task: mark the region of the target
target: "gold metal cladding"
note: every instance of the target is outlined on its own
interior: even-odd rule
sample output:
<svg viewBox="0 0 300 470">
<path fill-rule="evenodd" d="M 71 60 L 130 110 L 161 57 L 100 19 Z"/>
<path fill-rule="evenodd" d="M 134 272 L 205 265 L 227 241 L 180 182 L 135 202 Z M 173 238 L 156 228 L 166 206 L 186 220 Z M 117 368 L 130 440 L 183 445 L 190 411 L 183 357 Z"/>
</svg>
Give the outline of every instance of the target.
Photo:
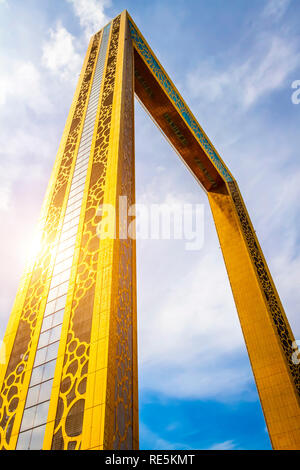
<svg viewBox="0 0 300 470">
<path fill-rule="evenodd" d="M 90 163 L 87 171 L 86 182 L 83 197 L 80 216 L 77 233 L 75 251 L 72 266 L 67 297 L 59 347 L 54 379 L 53 383 L 48 415 L 47 425 L 45 433 L 43 449 L 51 449 L 54 429 L 57 422 L 57 413 L 59 402 L 59 397 L 62 372 L 65 364 L 65 353 L 69 330 L 69 325 L 71 320 L 72 302 L 75 286 L 79 253 L 79 249 L 81 242 L 82 229 L 85 216 L 85 208 L 87 196 L 87 191 L 90 174 Z M 95 73 L 96 65 L 101 43 L 101 32 L 99 32 L 91 40 L 96 47 L 96 52 L 93 63 L 94 67 L 90 76 L 90 90 L 89 95 L 91 92 L 91 87 Z M 81 356 L 81 366 L 84 366 L 84 358 L 85 347 L 79 349 L 79 353 Z M 74 441 L 69 447 L 71 448 L 75 448 Z M 82 390 L 82 383 L 79 389 Z"/>
<path fill-rule="evenodd" d="M 117 218 L 116 229 L 124 223 L 119 214 L 119 196 L 127 196 L 128 206 L 135 203 L 134 146 L 134 90 L 139 89 L 156 124 L 169 128 L 169 142 L 186 156 L 185 163 L 193 173 L 198 166 L 210 204 L 235 302 L 271 441 L 274 449 L 300 449 L 299 366 L 292 361 L 294 338 L 238 188 L 237 184 L 128 14 L 125 10 L 111 24 L 100 93 L 75 248 L 43 448 L 50 449 L 138 449 L 138 404 L 135 240 L 130 237 L 107 238 L 98 226 L 102 220 L 97 208 L 102 204 L 111 204 L 116 208 Z M 40 229 L 43 233 L 41 248 L 36 258 L 29 261 L 19 289 L 5 338 L 9 361 L 0 371 L 0 449 L 15 449 L 36 351 L 58 243 L 96 66 L 103 30 L 92 37 L 67 122 L 42 210 Z M 160 124 L 152 106 L 154 84 L 164 100 Z M 199 154 L 188 156 L 192 139 L 198 139 Z M 146 67 L 149 72 L 146 78 L 139 72 Z"/>
<path fill-rule="evenodd" d="M 283 348 L 289 326 L 282 309 L 280 317 L 284 324 L 282 328 L 283 334 L 278 333 L 274 320 L 274 313 L 271 305 L 265 294 L 268 285 L 269 298 L 279 307 L 280 302 L 266 267 L 264 259 L 239 193 L 236 183 L 231 183 L 231 193 L 217 193 L 209 192 L 208 197 L 213 215 L 224 259 L 243 333 L 272 445 L 274 449 L 297 449 L 300 445 L 300 417 L 299 398 L 293 377 L 289 369 L 286 355 Z M 291 332 L 288 340 L 293 339 Z"/>
<path fill-rule="evenodd" d="M 84 429 L 84 448 L 97 449 L 127 449 L 138 448 L 138 424 L 136 338 L 136 301 L 135 278 L 135 240 L 119 238 L 118 233 L 116 239 L 100 239 L 99 275 L 97 282 L 97 296 L 94 307 L 91 349 L 91 360 L 89 365 L 88 398 L 86 405 Z M 128 205 L 134 203 L 134 165 L 133 90 L 133 52 L 128 40 L 130 37 L 125 13 L 123 13 L 121 20 L 112 113 L 112 122 L 104 198 L 104 203 L 113 205 L 119 212 L 118 201 L 120 195 L 127 196 Z M 87 429 L 93 429 L 90 434 Z M 119 221 L 117 216 L 117 227 Z"/>
<path fill-rule="evenodd" d="M 74 111 L 63 154 L 60 160 L 59 169 L 54 171 L 55 178 L 54 187 L 49 196 L 50 200 L 49 206 L 44 203 L 44 210 L 48 209 L 44 227 L 43 238 L 41 242 L 41 248 L 32 271 L 29 275 L 30 279 L 24 299 L 16 333 L 1 388 L 0 403 L 1 414 L 0 423 L 1 449 L 11 449 L 15 448 L 24 407 L 37 345 L 45 305 L 51 278 L 49 274 L 52 265 L 57 238 L 63 218 L 63 207 L 73 164 L 73 159 L 78 143 L 89 87 L 89 78 L 93 65 L 95 46 L 94 44 L 89 55 L 89 60 L 84 71 L 84 76 L 80 78 L 80 92 L 75 94 Z"/>
<path fill-rule="evenodd" d="M 64 365 L 62 373 L 54 433 L 51 449 L 82 448 L 82 429 L 85 403 L 87 375 L 90 353 L 89 349 L 97 272 L 97 264 L 100 243 L 97 228 L 101 219 L 98 214 L 98 206 L 103 203 L 104 189 L 106 182 L 107 156 L 109 144 L 113 94 L 114 90 L 115 72 L 120 20 L 118 16 L 113 22 L 111 28 L 111 34 L 104 80 L 100 101 L 100 114 L 96 117 L 97 127 L 95 132 L 94 141 L 92 163 L 79 256 L 77 270 L 77 275 L 73 297 L 70 326 L 69 325 Z"/>
</svg>

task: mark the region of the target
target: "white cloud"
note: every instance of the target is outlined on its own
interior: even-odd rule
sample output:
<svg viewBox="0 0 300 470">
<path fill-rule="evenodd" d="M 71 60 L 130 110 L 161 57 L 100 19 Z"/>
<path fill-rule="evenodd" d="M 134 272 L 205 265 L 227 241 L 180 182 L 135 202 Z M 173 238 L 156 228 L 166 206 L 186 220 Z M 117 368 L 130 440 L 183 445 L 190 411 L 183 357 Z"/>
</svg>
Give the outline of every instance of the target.
<svg viewBox="0 0 300 470">
<path fill-rule="evenodd" d="M 203 250 L 190 257 L 187 266 L 182 266 L 180 252 L 182 248 L 179 241 L 176 250 L 176 245 L 155 249 L 154 242 L 138 242 L 138 259 L 143 257 L 143 261 L 147 266 L 149 262 L 147 254 L 149 251 L 152 261 L 152 286 L 155 279 L 160 279 L 160 284 L 155 290 L 141 296 L 138 303 L 139 313 L 140 337 L 144 338 L 139 351 L 141 374 L 141 388 L 147 390 L 155 390 L 166 395 L 178 398 L 214 398 L 222 401 L 244 394 L 243 400 L 253 399 L 251 390 L 252 376 L 246 356 L 246 352 L 240 327 L 219 247 L 216 243 L 216 235 L 208 230 L 205 235 L 205 245 Z M 140 267 L 139 279 L 144 277 L 143 267 Z M 173 256 L 178 256 L 178 262 L 170 261 Z M 239 364 L 237 358 L 245 357 Z M 164 281 L 164 271 L 168 275 Z M 147 279 L 141 280 L 145 286 Z"/>
<path fill-rule="evenodd" d="M 261 98 L 267 95 L 283 86 L 287 77 L 299 66 L 300 55 L 294 43 L 276 35 L 262 36 L 254 48 L 242 62 L 238 63 L 228 63 L 221 69 L 212 61 L 203 65 L 195 71 L 189 73 L 187 78 L 189 91 L 191 96 L 203 99 L 207 102 L 211 102 L 220 101 L 220 103 L 228 102 L 247 108 L 254 104 Z"/>
<path fill-rule="evenodd" d="M 290 3 L 290 0 L 267 0 L 267 2 L 264 9 L 262 13 L 262 17 L 274 19 L 276 21 L 280 20 L 286 11 Z"/>
<path fill-rule="evenodd" d="M 39 69 L 30 61 L 25 61 L 11 60 L 6 68 L 5 66 L 6 73 L 3 73 L 0 78 L 0 106 L 6 104 L 8 99 L 12 102 L 25 103 L 28 108 L 33 110 L 38 114 L 43 114 L 52 110 L 52 106 L 45 88 Z"/>
<path fill-rule="evenodd" d="M 48 41 L 44 43 L 43 48 L 42 62 L 46 68 L 66 81 L 75 81 L 78 77 L 80 70 L 82 59 L 80 55 L 76 50 L 74 36 L 68 31 L 64 27 L 60 22 L 58 22 L 55 29 L 50 29 L 49 33 L 50 37 Z"/>
<path fill-rule="evenodd" d="M 105 24 L 109 22 L 110 18 L 105 14 L 105 9 L 111 5 L 111 0 L 66 0 L 72 4 L 74 9 L 75 15 L 79 17 L 80 24 L 84 30 L 86 38 L 89 39 L 94 34 L 102 28 Z"/>
<path fill-rule="evenodd" d="M 139 425 L 140 435 L 143 436 L 143 441 L 146 442 L 146 448 L 150 449 L 163 450 L 174 450 L 172 449 L 190 450 L 191 447 L 179 442 L 170 442 L 162 438 L 142 422 L 140 422 Z"/>
<path fill-rule="evenodd" d="M 231 450 L 235 448 L 236 446 L 235 442 L 232 440 L 228 440 L 221 443 L 217 443 L 209 447 L 209 450 Z"/>
</svg>

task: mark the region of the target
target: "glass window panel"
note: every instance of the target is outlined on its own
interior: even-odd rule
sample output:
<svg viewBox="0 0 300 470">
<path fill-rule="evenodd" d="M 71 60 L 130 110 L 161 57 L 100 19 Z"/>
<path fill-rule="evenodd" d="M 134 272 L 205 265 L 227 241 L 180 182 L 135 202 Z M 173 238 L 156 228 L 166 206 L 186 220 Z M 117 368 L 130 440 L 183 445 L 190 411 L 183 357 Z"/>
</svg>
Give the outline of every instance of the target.
<svg viewBox="0 0 300 470">
<path fill-rule="evenodd" d="M 85 128 L 84 126 L 83 134 L 86 133 L 92 132 L 91 133 L 93 134 L 94 129 L 94 125 L 93 118 L 90 123 L 86 123 Z"/>
<path fill-rule="evenodd" d="M 82 188 L 83 191 L 85 184 L 85 178 L 83 178 L 79 179 L 79 180 L 72 183 L 72 187 L 74 190 L 78 188 Z"/>
<path fill-rule="evenodd" d="M 75 195 L 70 197 L 69 199 L 69 203 L 73 202 L 77 202 L 78 200 L 82 199 L 82 194 L 80 191 L 79 193 Z"/>
<path fill-rule="evenodd" d="M 55 270 L 58 272 L 60 272 L 64 271 L 72 266 L 72 262 L 73 258 L 71 256 L 70 258 L 59 263 L 55 266 Z"/>
<path fill-rule="evenodd" d="M 82 150 L 82 154 L 88 162 L 87 153 L 89 154 L 90 150 L 90 142 L 88 146 L 80 150 Z M 76 163 L 76 164 L 73 176 L 75 175 L 76 177 L 76 171 L 77 173 L 79 169 L 82 165 L 82 158 L 79 158 Z"/>
<path fill-rule="evenodd" d="M 37 366 L 45 362 L 46 356 L 47 348 L 42 348 L 44 349 L 37 350 L 36 356 L 35 359 L 34 365 Z"/>
<path fill-rule="evenodd" d="M 32 430 L 32 433 L 30 445 L 30 450 L 41 450 L 43 446 L 43 442 L 44 438 L 46 425 L 42 425 L 44 426 L 40 426 Z"/>
<path fill-rule="evenodd" d="M 86 119 L 84 127 L 94 127 L 95 123 L 94 124 L 93 119 L 91 119 L 91 122 L 88 122 L 88 121 L 92 116 L 91 117 L 88 113 L 87 118 L 88 119 Z"/>
<path fill-rule="evenodd" d="M 82 153 L 81 154 L 77 160 L 76 165 L 76 171 L 79 167 L 79 166 L 83 164 L 83 163 L 87 164 L 89 162 L 90 154 L 90 149 L 87 149 Z M 90 139 L 91 140 L 92 136 Z"/>
<path fill-rule="evenodd" d="M 84 154 L 85 156 L 89 151 L 89 149 L 85 149 L 85 150 L 80 149 L 78 153 L 77 161 L 78 159 L 78 158 Z M 92 123 L 90 124 L 88 124 L 85 128 L 85 129 L 88 133 L 88 131 L 93 131 L 93 128 L 94 124 Z"/>
<path fill-rule="evenodd" d="M 56 259 L 58 260 L 62 256 L 66 257 L 64 258 L 66 259 L 73 255 L 74 248 L 75 247 L 71 246 L 66 249 L 60 252 Z"/>
<path fill-rule="evenodd" d="M 54 379 L 51 379 L 41 384 L 40 389 L 39 399 L 39 403 L 41 403 L 45 401 L 50 399 L 53 380 Z"/>
<path fill-rule="evenodd" d="M 55 302 L 51 301 L 53 302 L 48 302 L 45 309 L 45 316 L 52 314 L 54 312 Z"/>
<path fill-rule="evenodd" d="M 86 148 L 88 149 L 84 149 L 80 150 L 78 156 L 76 164 L 79 162 L 83 159 L 88 159 L 90 154 L 90 148 Z"/>
<path fill-rule="evenodd" d="M 86 118 L 85 125 L 86 129 L 93 129 L 95 125 L 95 116 L 92 114 L 90 114 L 86 116 Z"/>
<path fill-rule="evenodd" d="M 58 349 L 59 345 L 59 341 L 55 342 L 57 343 L 53 343 L 47 347 L 47 361 L 49 361 L 56 358 L 57 356 Z"/>
<path fill-rule="evenodd" d="M 56 311 L 60 310 L 65 307 L 66 299 L 67 296 L 65 295 L 57 299 L 56 304 Z"/>
<path fill-rule="evenodd" d="M 47 345 L 48 345 L 50 336 L 51 330 L 48 330 L 40 334 L 39 342 L 38 345 L 38 349 L 39 349 Z"/>
<path fill-rule="evenodd" d="M 94 94 L 96 95 L 91 98 L 93 99 L 89 101 L 89 104 L 88 106 L 89 112 L 91 108 L 96 106 L 97 108 L 97 94 Z M 97 81 L 94 81 L 93 84 L 94 87 L 96 87 L 97 83 Z"/>
<path fill-rule="evenodd" d="M 87 165 L 86 168 L 80 168 L 80 169 L 75 171 L 74 174 L 75 177 L 81 175 L 82 178 L 84 172 L 85 175 L 86 173 Z"/>
<path fill-rule="evenodd" d="M 48 401 L 46 402 L 45 402 L 36 406 L 36 413 L 34 421 L 34 426 L 38 426 L 42 424 L 46 423 L 47 419 L 48 410 L 49 406 L 49 401 Z"/>
<path fill-rule="evenodd" d="M 76 229 L 78 228 L 79 220 L 79 216 L 75 217 L 77 218 L 72 219 L 71 223 L 71 227 L 76 227 Z"/>
<path fill-rule="evenodd" d="M 61 274 L 61 281 L 64 282 L 68 280 L 69 280 L 70 276 L 70 272 L 71 270 L 69 269 L 64 271 Z"/>
<path fill-rule="evenodd" d="M 53 275 L 51 282 L 50 288 L 53 288 L 57 286 L 61 283 L 61 276 L 62 275 L 58 274 L 54 276 Z"/>
<path fill-rule="evenodd" d="M 85 141 L 82 137 L 80 145 L 80 149 L 87 147 L 86 146 Z M 87 116 L 88 119 L 93 116 Z"/>
<path fill-rule="evenodd" d="M 96 87 L 99 82 L 100 78 L 96 77 L 93 78 L 97 78 L 93 81 L 93 87 L 94 95 L 90 95 L 89 105 L 88 106 L 88 110 L 90 110 L 91 106 L 96 106 L 98 101 L 98 97 L 96 91 Z"/>
<path fill-rule="evenodd" d="M 85 150 L 85 152 L 81 154 L 77 162 L 75 170 L 76 171 L 78 170 L 80 165 L 83 163 L 88 164 L 90 156 L 90 152 L 89 150 Z M 78 180 L 78 176 L 76 174 L 75 176 L 75 171 L 72 180 L 72 186 L 73 188 L 76 183 L 76 177 Z"/>
<path fill-rule="evenodd" d="M 82 136 L 81 135 L 80 149 L 85 142 L 86 142 L 87 138 L 89 138 L 89 132 L 85 129 L 83 129 Z"/>
<path fill-rule="evenodd" d="M 63 250 L 71 246 L 75 243 L 76 237 L 72 237 L 67 240 L 60 243 L 60 248 L 58 249 Z"/>
<path fill-rule="evenodd" d="M 84 127 L 83 129 L 82 136 L 82 140 L 89 134 L 91 135 L 90 139 L 91 138 L 93 133 L 94 127 L 93 119 L 92 118 L 91 122 L 86 122 Z M 93 117 L 91 113 L 89 108 L 88 107 L 87 116 L 88 119 Z"/>
<path fill-rule="evenodd" d="M 32 386 L 42 382 L 43 379 L 44 365 L 40 365 L 42 366 L 35 367 L 32 372 L 30 384 Z"/>
<path fill-rule="evenodd" d="M 88 107 L 89 116 L 93 117 L 94 114 L 95 116 L 97 109 L 97 102 L 93 102 L 95 103 L 89 103 L 89 109 Z"/>
<path fill-rule="evenodd" d="M 71 192 L 70 193 L 70 197 L 72 197 L 77 194 L 80 193 L 82 193 L 84 187 L 84 183 L 81 183 L 81 184 L 73 188 Z"/>
<path fill-rule="evenodd" d="M 41 332 L 42 332 L 49 329 L 50 327 L 51 329 L 52 323 L 52 316 L 47 316 L 47 317 L 43 319 L 42 327 Z M 54 306 L 55 306 L 55 302 L 52 302 Z"/>
<path fill-rule="evenodd" d="M 76 211 L 72 211 L 74 212 L 70 212 L 68 215 L 66 215 L 64 220 L 64 224 L 71 221 L 74 217 L 74 216 L 79 215 L 75 213 L 75 214 L 73 213 Z M 60 245 L 59 250 L 61 250 L 61 246 Z"/>
<path fill-rule="evenodd" d="M 81 139 L 80 147 L 80 151 L 81 150 L 87 147 L 86 143 L 84 139 Z M 89 117 L 88 118 L 89 120 Z"/>
<path fill-rule="evenodd" d="M 87 130 L 85 130 L 82 134 L 81 142 L 80 147 L 84 144 L 86 143 L 90 143 L 92 139 L 93 130 L 91 129 Z"/>
<path fill-rule="evenodd" d="M 78 201 L 70 203 L 68 207 L 70 208 L 70 210 L 74 211 L 76 209 L 81 208 L 82 202 L 82 200 L 78 200 Z"/>
<path fill-rule="evenodd" d="M 86 180 L 87 170 L 85 169 L 84 168 L 82 172 L 82 170 L 79 171 L 77 176 L 74 179 L 75 183 L 77 183 L 79 181 Z M 67 207 L 71 206 L 70 205 L 70 202 L 68 202 L 68 206 Z"/>
<path fill-rule="evenodd" d="M 51 332 L 50 343 L 52 343 L 59 340 L 60 339 L 61 331 L 61 325 L 59 325 L 54 328 L 52 328 Z"/>
<path fill-rule="evenodd" d="M 59 311 L 54 314 L 53 321 L 53 326 L 55 326 L 62 323 L 63 322 L 64 310 L 65 309 L 63 309 Z"/>
<path fill-rule="evenodd" d="M 58 287 L 58 296 L 60 296 L 67 293 L 68 289 L 69 281 L 65 282 Z"/>
<path fill-rule="evenodd" d="M 81 146 L 80 144 L 80 150 L 86 149 L 89 148 L 89 142 L 87 143 L 84 142 L 84 144 L 83 142 Z"/>
<path fill-rule="evenodd" d="M 88 115 L 85 121 L 85 124 L 87 124 L 89 120 L 90 122 L 92 117 L 90 114 L 89 117 Z"/>
<path fill-rule="evenodd" d="M 50 289 L 47 301 L 49 302 L 56 298 L 57 296 L 57 287 L 53 287 L 55 288 Z"/>
<path fill-rule="evenodd" d="M 75 189 L 75 185 L 79 186 L 78 185 L 78 180 L 81 179 L 85 180 L 86 176 L 86 174 L 85 176 L 86 171 L 85 169 L 84 174 L 79 175 L 79 172 L 80 174 L 86 165 L 87 167 L 89 160 L 89 154 L 87 155 L 85 154 L 78 160 L 77 165 L 75 169 L 74 176 L 72 180 L 72 183 L 71 190 Z M 83 182 L 84 181 L 81 181 L 81 185 Z"/>
<path fill-rule="evenodd" d="M 78 202 L 68 204 L 68 209 L 71 211 L 69 212 L 76 210 L 74 209 L 79 209 L 77 208 L 81 207 L 82 201 L 80 200 L 81 201 L 76 201 Z"/>
<path fill-rule="evenodd" d="M 70 222 L 67 222 L 63 224 L 63 228 L 62 231 L 67 231 L 70 227 Z"/>
<path fill-rule="evenodd" d="M 30 407 L 32 408 L 25 409 L 23 415 L 21 428 L 20 430 L 22 431 L 31 428 L 33 425 L 34 419 L 35 417 L 36 407 Z"/>
<path fill-rule="evenodd" d="M 49 362 L 48 362 L 44 365 L 44 369 L 43 380 L 47 380 L 53 378 L 54 376 L 56 361 L 57 360 L 53 360 Z"/>
<path fill-rule="evenodd" d="M 62 241 L 67 239 L 73 236 L 77 233 L 77 227 L 74 227 L 74 228 L 62 232 L 61 239 Z M 74 209 L 77 203 L 78 204 L 77 202 L 75 205 L 74 203 Z M 81 201 L 80 204 L 78 205 L 81 205 Z"/>
<path fill-rule="evenodd" d="M 74 185 L 77 184 L 81 184 L 86 181 L 86 175 L 84 174 L 73 178 L 73 180 L 72 180 Z"/>
<path fill-rule="evenodd" d="M 83 170 L 77 171 L 75 175 L 75 171 L 73 177 L 72 182 L 75 182 L 79 180 L 79 179 L 86 178 L 86 171 L 85 169 Z"/>
<path fill-rule="evenodd" d="M 89 113 L 87 113 L 86 119 L 84 124 L 85 128 L 87 126 L 93 126 L 96 124 L 93 121 L 93 115 L 92 115 Z M 98 98 L 99 97 L 95 96 L 93 98 L 96 102 Z M 91 103 L 90 101 L 89 104 Z"/>
<path fill-rule="evenodd" d="M 23 432 L 19 434 L 18 441 L 16 449 L 19 450 L 28 450 L 29 448 L 32 431 L 31 428 L 29 431 Z"/>
<path fill-rule="evenodd" d="M 70 199 L 82 193 L 82 189 L 81 186 L 79 186 L 73 189 L 72 190 L 69 195 L 69 199 Z M 64 222 L 66 219 L 65 217 Z"/>
<path fill-rule="evenodd" d="M 86 157 L 82 160 L 79 160 L 75 170 L 74 175 L 76 175 L 76 173 L 80 172 L 83 168 L 87 168 L 89 159 L 90 158 Z"/>
<path fill-rule="evenodd" d="M 93 129 L 87 131 L 83 134 L 82 135 L 81 145 L 80 143 L 81 147 L 82 146 L 86 144 L 88 144 L 87 147 L 91 144 L 93 133 Z"/>
<path fill-rule="evenodd" d="M 26 408 L 37 404 L 38 402 L 40 388 L 40 384 L 36 385 L 36 386 L 29 388 L 27 396 L 26 404 Z"/>
</svg>

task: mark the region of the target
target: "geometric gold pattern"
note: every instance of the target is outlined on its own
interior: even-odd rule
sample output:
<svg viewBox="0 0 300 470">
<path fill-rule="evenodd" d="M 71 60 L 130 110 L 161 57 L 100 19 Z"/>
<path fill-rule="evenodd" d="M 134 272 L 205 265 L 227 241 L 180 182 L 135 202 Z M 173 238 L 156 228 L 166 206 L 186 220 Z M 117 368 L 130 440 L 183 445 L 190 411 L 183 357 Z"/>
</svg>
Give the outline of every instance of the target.
<svg viewBox="0 0 300 470">
<path fill-rule="evenodd" d="M 195 118 L 128 13 L 124 11 L 91 38 L 60 145 L 43 207 L 40 221 L 41 243 L 39 252 L 27 267 L 20 286 L 4 339 L 8 360 L 0 371 L 0 449 L 138 449 L 138 405 L 135 241 L 133 237 L 123 237 L 119 231 L 128 221 L 121 217 L 120 196 L 126 196 L 129 207 L 135 203 L 134 145 L 134 93 L 207 194 L 219 239 L 239 318 L 270 437 L 274 449 L 300 449 L 300 367 L 294 360 L 295 344 L 293 335 L 235 179 Z M 103 216 L 98 207 L 111 204 L 116 210 L 116 237 L 103 236 Z"/>
</svg>

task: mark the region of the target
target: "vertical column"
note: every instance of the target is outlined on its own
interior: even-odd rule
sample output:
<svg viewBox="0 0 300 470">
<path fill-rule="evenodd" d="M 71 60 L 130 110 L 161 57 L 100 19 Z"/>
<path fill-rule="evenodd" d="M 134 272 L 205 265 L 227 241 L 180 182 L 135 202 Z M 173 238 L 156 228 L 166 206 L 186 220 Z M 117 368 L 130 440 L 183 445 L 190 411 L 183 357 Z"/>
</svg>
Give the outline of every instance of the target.
<svg viewBox="0 0 300 470">
<path fill-rule="evenodd" d="M 292 346 L 294 339 L 267 266 L 236 183 L 231 181 L 222 193 L 209 192 L 208 196 L 227 270 L 241 325 L 265 418 L 273 448 L 278 449 L 300 449 L 299 370 L 299 365 L 293 363 L 292 358 L 293 351 Z"/>
<path fill-rule="evenodd" d="M 100 250 L 92 329 L 90 359 L 88 372 L 87 391 L 84 419 L 83 449 L 129 449 L 138 448 L 138 408 L 137 385 L 137 347 L 136 316 L 135 240 L 127 237 L 127 214 L 120 215 L 125 205 L 130 206 L 135 201 L 134 169 L 133 82 L 133 52 L 128 28 L 126 11 L 121 16 L 118 51 L 114 71 L 112 61 L 108 76 L 113 80 L 103 92 L 107 94 L 99 117 L 106 116 L 105 103 L 112 102 L 111 124 L 107 159 L 108 161 L 103 202 L 116 209 L 116 238 L 106 237 L 105 226 L 101 227 Z M 123 196 L 121 210 L 119 196 Z"/>
<path fill-rule="evenodd" d="M 43 208 L 41 221 L 42 233 L 41 246 L 29 272 L 26 276 L 26 282 L 21 287 L 21 292 L 17 297 L 16 310 L 12 313 L 13 325 L 9 324 L 8 331 L 8 351 L 9 357 L 8 364 L 1 370 L 0 423 L 0 445 L 2 449 L 14 449 L 17 441 L 34 361 L 38 344 L 41 326 L 49 289 L 56 248 L 66 206 L 66 199 L 70 186 L 70 180 L 74 166 L 74 157 L 77 151 L 90 89 L 90 77 L 94 67 L 99 38 L 97 37 L 90 44 L 73 102 L 57 158 L 54 170 Z"/>
<path fill-rule="evenodd" d="M 96 113 L 103 72 L 103 63 L 101 51 L 106 48 L 109 31 L 107 27 L 103 32 L 100 49 L 94 70 L 91 76 L 91 88 L 75 164 L 68 196 L 65 214 L 60 233 L 59 242 L 53 267 L 50 288 L 48 296 L 40 335 L 35 358 L 18 440 L 17 449 L 42 449 L 48 414 L 51 394 L 55 396 L 54 378 L 59 346 L 61 337 L 63 320 L 65 315 L 68 290 L 72 289 L 71 274 L 74 255 L 86 180 Z"/>
<path fill-rule="evenodd" d="M 99 103 L 95 124 L 88 175 L 88 183 L 85 189 L 84 210 L 82 214 L 82 224 L 77 241 L 78 250 L 73 277 L 74 288 L 69 303 L 68 321 L 63 326 L 61 345 L 65 352 L 56 374 L 53 395 L 53 406 L 50 410 L 52 429 L 48 428 L 48 437 L 45 441 L 44 448 L 59 449 L 73 449 L 104 448 L 104 430 L 111 425 L 111 409 L 120 424 L 118 436 L 108 443 L 109 449 L 113 446 L 133 447 L 133 374 L 136 326 L 135 269 L 135 244 L 132 240 L 102 237 L 99 225 L 104 215 L 99 210 L 103 204 L 108 204 L 117 209 L 118 196 L 123 192 L 131 204 L 134 200 L 133 105 L 133 82 L 132 47 L 130 41 L 125 42 L 126 16 L 125 12 L 112 21 Z M 111 382 L 121 387 L 119 395 L 120 400 L 114 403 L 110 388 Z M 118 334 L 120 340 L 112 345 Z M 125 43 L 127 54 L 125 58 Z"/>
<path fill-rule="evenodd" d="M 54 379 L 45 438 L 43 449 L 79 449 L 81 445 L 81 439 L 84 397 L 86 382 L 86 375 L 89 357 L 89 344 L 92 315 L 92 305 L 94 294 L 96 271 L 92 258 L 97 259 L 97 251 L 95 241 L 99 242 L 95 233 L 96 240 L 92 240 L 91 230 L 97 227 L 95 220 L 97 216 L 97 209 L 94 205 L 95 189 L 93 185 L 93 176 L 94 162 L 93 158 L 97 125 L 97 117 L 103 84 L 107 50 L 111 27 L 109 23 L 102 31 L 102 38 L 94 75 L 89 103 L 78 153 L 78 171 L 74 173 L 74 198 L 70 203 L 70 215 L 78 210 L 75 233 L 70 234 L 70 230 L 74 229 L 74 224 L 69 225 L 69 220 L 62 233 L 63 241 L 73 239 L 70 285 L 66 300 L 64 322 L 62 329 L 56 369 Z M 97 171 L 97 184 L 102 179 Z M 79 181 L 81 188 L 78 193 Z"/>
</svg>

